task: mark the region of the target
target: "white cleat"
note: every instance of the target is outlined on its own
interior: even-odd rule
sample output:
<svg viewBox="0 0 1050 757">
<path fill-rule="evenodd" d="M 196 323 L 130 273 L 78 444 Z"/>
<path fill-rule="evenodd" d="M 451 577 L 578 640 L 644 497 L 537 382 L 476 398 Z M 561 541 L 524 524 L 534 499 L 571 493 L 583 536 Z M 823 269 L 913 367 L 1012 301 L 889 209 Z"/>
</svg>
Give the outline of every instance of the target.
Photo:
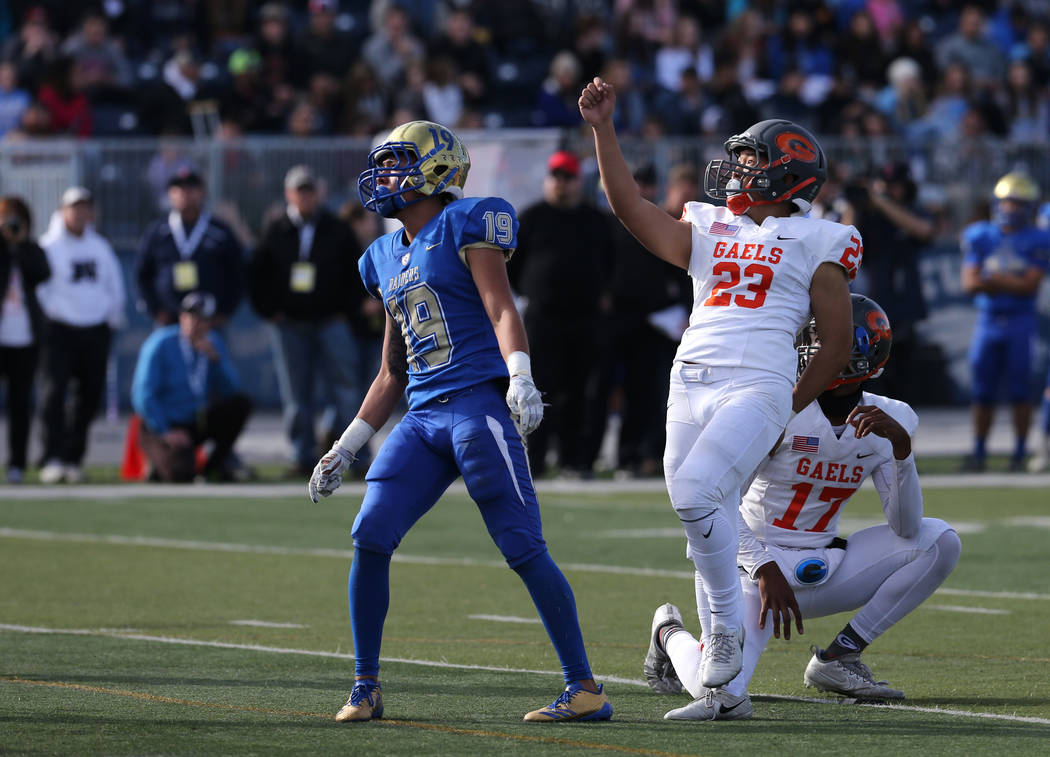
<svg viewBox="0 0 1050 757">
<path fill-rule="evenodd" d="M 676 694 L 682 691 L 683 687 L 670 659 L 660 643 L 660 633 L 663 628 L 670 626 L 684 627 L 684 623 L 679 609 L 672 604 L 667 603 L 657 608 L 654 614 L 651 627 L 650 645 L 643 664 L 643 674 L 650 688 L 655 692 L 661 694 Z"/>
<path fill-rule="evenodd" d="M 65 480 L 66 469 L 64 465 L 57 460 L 50 460 L 40 469 L 40 481 L 44 484 L 55 484 L 60 483 Z"/>
<path fill-rule="evenodd" d="M 1050 456 L 1044 452 L 1041 451 L 1029 459 L 1027 466 L 1028 471 L 1032 473 L 1041 473 L 1050 470 Z"/>
<path fill-rule="evenodd" d="M 804 673 L 804 682 L 807 687 L 815 687 L 820 691 L 832 692 L 848 697 L 865 700 L 902 700 L 906 697 L 903 692 L 889 687 L 887 681 L 876 681 L 870 669 L 860 660 L 860 653 L 852 653 L 829 660 L 821 660 L 817 649 L 813 648 L 814 653 Z"/>
<path fill-rule="evenodd" d="M 83 470 L 80 466 L 72 464 L 65 465 L 64 474 L 64 479 L 66 483 L 73 484 L 78 484 L 83 483 L 87 480 Z"/>
<path fill-rule="evenodd" d="M 716 688 L 707 690 L 701 696 L 687 705 L 670 711 L 665 714 L 664 718 L 670 720 L 691 720 L 702 721 L 748 719 L 753 716 L 753 705 L 748 695 L 735 696 L 722 689 Z"/>
<path fill-rule="evenodd" d="M 707 688 L 717 688 L 730 682 L 740 672 L 742 665 L 742 652 L 744 637 L 744 629 L 728 629 L 722 625 L 715 625 L 712 632 L 703 647 L 701 662 L 701 685 Z"/>
</svg>

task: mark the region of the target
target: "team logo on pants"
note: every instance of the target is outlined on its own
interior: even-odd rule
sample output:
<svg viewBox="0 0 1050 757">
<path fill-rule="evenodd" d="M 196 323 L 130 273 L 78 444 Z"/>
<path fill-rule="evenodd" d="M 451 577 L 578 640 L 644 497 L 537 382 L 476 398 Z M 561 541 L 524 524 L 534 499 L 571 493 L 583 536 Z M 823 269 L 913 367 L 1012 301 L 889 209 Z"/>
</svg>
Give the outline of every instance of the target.
<svg viewBox="0 0 1050 757">
<path fill-rule="evenodd" d="M 816 584 L 822 582 L 828 575 L 829 571 L 827 562 L 822 558 L 813 557 L 805 559 L 796 565 L 794 571 L 797 581 L 802 584 Z"/>
</svg>

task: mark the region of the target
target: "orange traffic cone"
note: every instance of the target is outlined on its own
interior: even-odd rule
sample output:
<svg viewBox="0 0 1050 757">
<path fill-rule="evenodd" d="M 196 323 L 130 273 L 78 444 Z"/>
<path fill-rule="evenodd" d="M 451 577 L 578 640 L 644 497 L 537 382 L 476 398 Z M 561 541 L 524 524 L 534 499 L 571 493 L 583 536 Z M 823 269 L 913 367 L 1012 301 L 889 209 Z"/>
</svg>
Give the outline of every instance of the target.
<svg viewBox="0 0 1050 757">
<path fill-rule="evenodd" d="M 141 418 L 136 414 L 131 414 L 129 421 L 125 441 L 123 458 L 120 470 L 120 478 L 124 481 L 142 481 L 146 474 L 146 458 L 139 444 Z"/>
</svg>

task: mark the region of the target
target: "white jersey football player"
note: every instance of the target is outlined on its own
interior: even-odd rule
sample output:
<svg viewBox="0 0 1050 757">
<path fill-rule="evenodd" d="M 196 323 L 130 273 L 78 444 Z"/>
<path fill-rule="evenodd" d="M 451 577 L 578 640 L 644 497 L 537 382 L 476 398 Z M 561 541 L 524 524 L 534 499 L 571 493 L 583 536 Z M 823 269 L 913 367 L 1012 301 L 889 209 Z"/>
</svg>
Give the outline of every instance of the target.
<svg viewBox="0 0 1050 757">
<path fill-rule="evenodd" d="M 802 619 L 860 609 L 825 650 L 816 648 L 803 676 L 805 685 L 862 700 L 900 700 L 905 694 L 876 679 L 859 657 L 869 644 L 922 603 L 942 584 L 957 563 L 961 547 L 957 533 L 943 520 L 923 517 L 923 499 L 910 443 L 918 418 L 906 403 L 861 391 L 861 382 L 880 373 L 890 352 L 891 336 L 887 315 L 871 298 L 853 294 L 854 345 L 850 362 L 825 392 L 790 421 L 781 440 L 756 473 L 740 504 L 740 579 L 746 607 L 742 672 L 723 687 L 706 687 L 700 679 L 700 644 L 683 626 L 681 615 L 673 605 L 665 604 L 655 613 L 645 670 L 651 688 L 665 694 L 687 689 L 695 701 L 665 714 L 666 719 L 701 720 L 749 718 L 754 710 L 746 689 L 770 635 L 790 637 L 792 619 L 801 634 Z M 863 529 L 844 539 L 837 534 L 842 507 L 870 475 L 880 497 L 887 523 Z M 798 349 L 800 371 L 806 365 L 819 342 L 812 322 L 802 332 Z M 701 614 L 702 627 L 713 621 Z"/>
<path fill-rule="evenodd" d="M 737 576 L 737 507 L 740 490 L 781 434 L 792 412 L 806 407 L 828 385 L 848 358 L 850 347 L 850 306 L 848 284 L 862 258 L 861 237 L 855 228 L 805 216 L 827 176 L 826 157 L 813 135 L 785 119 L 763 121 L 725 141 L 728 160 L 713 160 L 706 169 L 705 192 L 714 199 L 725 199 L 726 207 L 700 203 L 687 203 L 679 220 L 642 198 L 620 150 L 612 119 L 616 95 L 611 85 L 596 77 L 583 91 L 578 103 L 584 120 L 592 126 L 603 186 L 614 213 L 651 253 L 688 271 L 693 281 L 694 305 L 671 371 L 664 469 L 670 500 L 685 529 L 689 554 L 696 568 L 703 604 L 712 613 L 713 625 L 705 626 L 704 686 L 727 684 L 740 670 L 743 635 L 742 597 Z M 794 336 L 813 314 L 823 346 L 796 383 Z"/>
</svg>

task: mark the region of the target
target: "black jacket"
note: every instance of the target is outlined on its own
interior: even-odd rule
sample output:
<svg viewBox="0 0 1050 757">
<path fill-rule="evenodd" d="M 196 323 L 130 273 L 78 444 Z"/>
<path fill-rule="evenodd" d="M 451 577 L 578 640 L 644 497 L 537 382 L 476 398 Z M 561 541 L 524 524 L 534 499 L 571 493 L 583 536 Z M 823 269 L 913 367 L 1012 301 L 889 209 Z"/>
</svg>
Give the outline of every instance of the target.
<svg viewBox="0 0 1050 757">
<path fill-rule="evenodd" d="M 14 249 L 0 237 L 0 302 L 7 293 L 11 271 L 12 262 L 16 262 L 19 267 L 25 303 L 29 313 L 34 342 L 38 344 L 41 339 L 44 322 L 43 315 L 36 294 L 36 286 L 50 278 L 51 270 L 45 253 L 41 247 L 34 242 L 28 240 L 19 243 Z"/>
<path fill-rule="evenodd" d="M 206 231 L 191 257 L 198 267 L 199 290 L 211 293 L 216 299 L 218 314 L 229 318 L 235 311 L 243 293 L 244 264 L 242 246 L 228 225 L 212 214 Z M 163 311 L 174 317 L 179 313 L 182 297 L 187 293 L 177 291 L 174 286 L 173 274 L 174 264 L 181 259 L 166 216 L 151 224 L 140 243 L 135 266 L 135 272 L 139 295 L 151 317 L 156 318 L 158 311 Z"/>
<path fill-rule="evenodd" d="M 299 229 L 285 212 L 266 227 L 250 263 L 250 296 L 253 307 L 262 318 L 271 319 L 279 315 L 297 321 L 317 321 L 337 316 L 346 316 L 352 322 L 360 319 L 361 303 L 366 294 L 357 267 L 361 249 L 350 227 L 323 208 L 318 213 L 313 241 L 306 261 L 316 266 L 314 291 L 310 292 L 294 292 L 290 286 L 292 267 L 299 260 Z"/>
</svg>

